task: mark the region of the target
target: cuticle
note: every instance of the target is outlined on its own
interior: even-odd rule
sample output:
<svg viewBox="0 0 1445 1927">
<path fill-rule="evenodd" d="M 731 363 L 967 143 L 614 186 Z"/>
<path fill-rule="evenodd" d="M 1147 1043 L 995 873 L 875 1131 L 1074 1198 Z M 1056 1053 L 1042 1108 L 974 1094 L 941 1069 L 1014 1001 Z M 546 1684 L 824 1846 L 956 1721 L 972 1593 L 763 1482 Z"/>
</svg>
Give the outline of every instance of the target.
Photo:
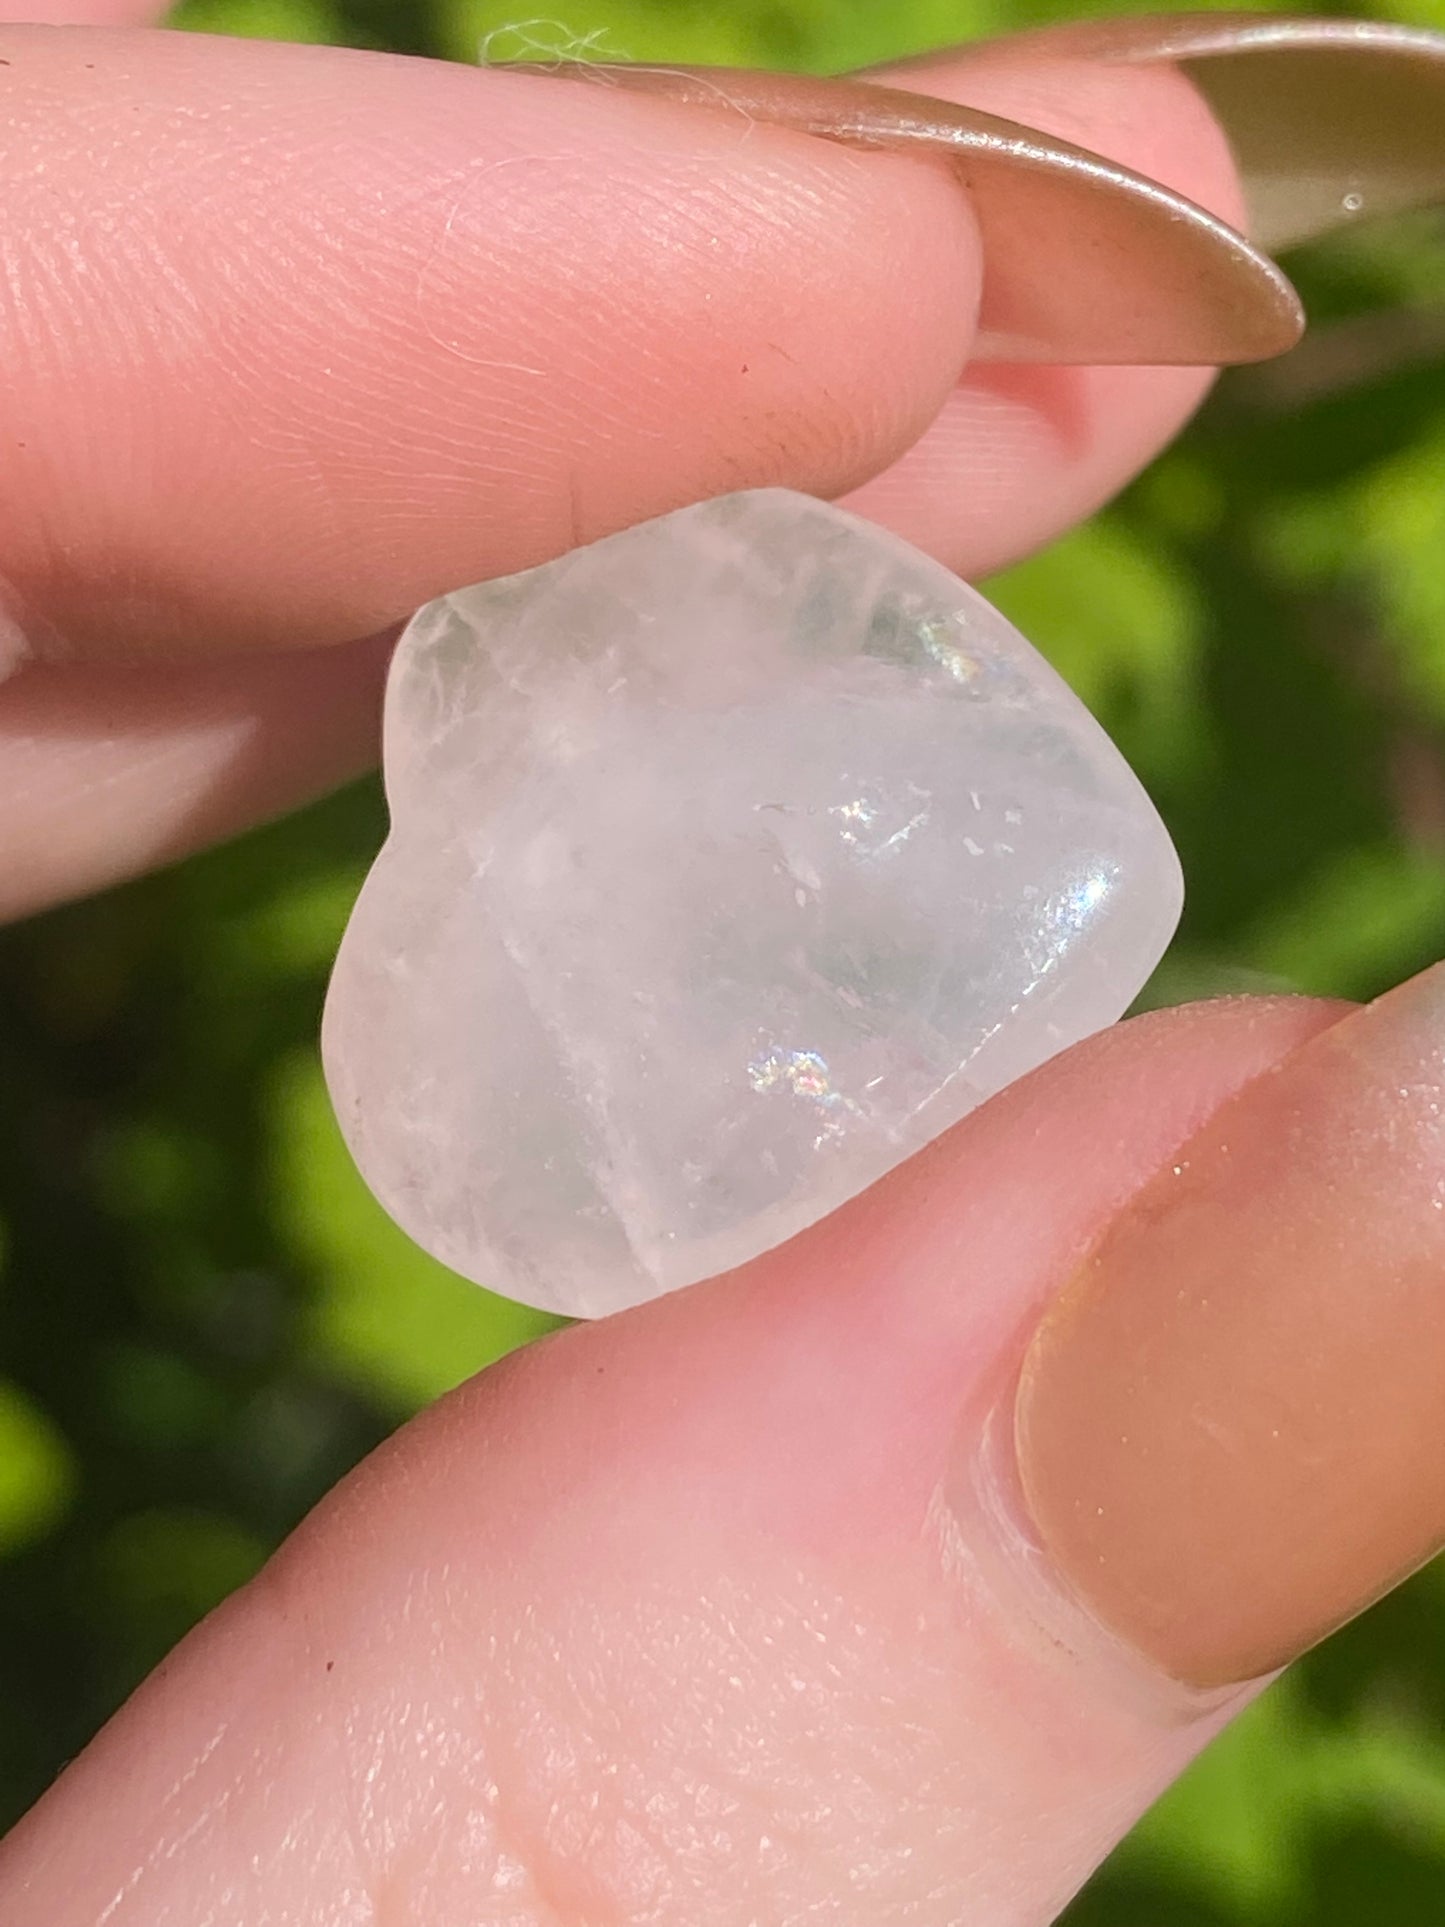
<svg viewBox="0 0 1445 1927">
<path fill-rule="evenodd" d="M 1104 1682 L 1114 1698 L 1162 1726 L 1186 1726 L 1214 1715 L 1257 1687 L 1257 1680 L 1203 1688 L 1172 1676 L 1106 1626 L 1056 1568 L 1029 1510 L 1014 1437 L 1017 1396 L 1028 1346 L 1024 1344 L 1012 1369 L 972 1402 L 960 1425 L 949 1475 L 940 1483 L 929 1523 L 948 1577 L 1005 1624 L 1011 1637 L 1023 1637 L 1056 1663 L 1081 1668 L 1095 1681 Z"/>
</svg>

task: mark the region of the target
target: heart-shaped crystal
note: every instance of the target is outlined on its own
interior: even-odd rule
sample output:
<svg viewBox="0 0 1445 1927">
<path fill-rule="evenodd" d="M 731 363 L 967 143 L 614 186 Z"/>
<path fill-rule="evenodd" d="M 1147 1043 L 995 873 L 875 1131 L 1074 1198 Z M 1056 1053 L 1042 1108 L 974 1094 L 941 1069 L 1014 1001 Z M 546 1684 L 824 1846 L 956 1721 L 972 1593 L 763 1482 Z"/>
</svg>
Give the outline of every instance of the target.
<svg viewBox="0 0 1445 1927">
<path fill-rule="evenodd" d="M 335 969 L 323 1032 L 327 1073 L 343 1131 L 376 1196 L 421 1245 L 464 1274 L 517 1298 L 576 1316 L 606 1313 L 740 1263 L 819 1219 L 1020 1074 L 1121 1014 L 1165 948 L 1182 894 L 1176 855 L 1151 803 L 1103 731 L 1039 655 L 975 592 L 891 534 L 812 498 L 766 489 L 716 500 L 620 533 L 528 573 L 444 596 L 416 616 L 399 644 L 387 697 L 385 756 L 393 829 L 359 899 Z"/>
</svg>

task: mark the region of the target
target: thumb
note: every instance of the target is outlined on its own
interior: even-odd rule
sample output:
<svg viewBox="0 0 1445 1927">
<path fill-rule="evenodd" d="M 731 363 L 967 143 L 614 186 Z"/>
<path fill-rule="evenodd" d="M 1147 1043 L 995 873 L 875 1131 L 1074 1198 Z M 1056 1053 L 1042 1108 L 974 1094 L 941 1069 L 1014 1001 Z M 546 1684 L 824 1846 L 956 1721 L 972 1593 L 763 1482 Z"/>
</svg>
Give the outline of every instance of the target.
<svg viewBox="0 0 1445 1927">
<path fill-rule="evenodd" d="M 1428 1149 L 1442 1101 L 1436 983 L 1429 977 L 1360 1014 L 1302 1001 L 1224 1002 L 1145 1018 L 1094 1039 L 1011 1090 L 825 1224 L 738 1273 L 534 1347 L 445 1401 L 360 1468 L 248 1588 L 190 1638 L 12 1837 L 0 1859 L 0 1916 L 15 1927 L 177 1927 L 202 1920 L 573 1927 L 601 1921 L 671 1927 L 866 1920 L 874 1927 L 1042 1927 L 1124 1829 L 1252 1690 L 1232 1683 L 1284 1660 L 1425 1553 L 1445 1514 L 1428 1438 L 1438 1409 L 1440 1223 Z M 1026 1352 L 1017 1465 L 1012 1413 Z"/>
</svg>

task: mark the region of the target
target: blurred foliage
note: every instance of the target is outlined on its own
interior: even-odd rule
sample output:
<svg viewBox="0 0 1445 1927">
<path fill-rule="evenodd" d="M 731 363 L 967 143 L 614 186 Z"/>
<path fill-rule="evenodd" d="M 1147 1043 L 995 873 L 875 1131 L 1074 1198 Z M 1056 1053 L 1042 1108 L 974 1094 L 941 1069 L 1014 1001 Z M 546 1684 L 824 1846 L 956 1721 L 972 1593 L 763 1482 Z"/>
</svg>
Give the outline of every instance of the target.
<svg viewBox="0 0 1445 1927">
<path fill-rule="evenodd" d="M 222 851 L 5 934 L 0 956 L 0 1608 L 0 1819 L 16 1813 L 186 1627 L 246 1576 L 324 1490 L 410 1410 L 541 1328 L 543 1320 L 465 1286 L 418 1254 L 373 1205 L 340 1146 L 319 1079 L 314 1041 L 326 970 L 355 888 L 384 828 L 378 789 L 370 783 Z M 1149 994 L 1156 1003 L 1230 988 L 1279 986 L 1362 997 L 1445 953 L 1445 230 L 1418 219 L 1295 260 L 1317 328 L 1286 362 L 1227 378 L 1184 440 L 1100 519 L 991 587 L 1094 706 L 1152 788 L 1177 839 L 1192 889 L 1185 927 Z M 1445 1579 L 1437 1566 L 1311 1657 L 1227 1734 L 1115 1857 L 1070 1914 L 1073 1927 L 1405 1927 L 1445 1919 Z M 834 69 L 1080 10 L 1049 0 L 568 0 L 560 19 L 529 22 L 487 0 L 184 0 L 176 24 L 469 59 L 536 48 Z M 1445 26 L 1443 0 L 1391 0 L 1376 11 Z"/>
</svg>

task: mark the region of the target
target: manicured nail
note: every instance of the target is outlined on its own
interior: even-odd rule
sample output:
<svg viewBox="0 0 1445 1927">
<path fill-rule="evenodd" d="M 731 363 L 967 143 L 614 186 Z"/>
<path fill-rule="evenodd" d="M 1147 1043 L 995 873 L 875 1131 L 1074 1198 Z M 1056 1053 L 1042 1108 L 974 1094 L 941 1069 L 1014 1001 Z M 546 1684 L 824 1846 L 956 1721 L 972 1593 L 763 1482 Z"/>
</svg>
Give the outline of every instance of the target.
<svg viewBox="0 0 1445 1927">
<path fill-rule="evenodd" d="M 854 146 L 939 156 L 954 167 L 971 195 L 983 240 L 985 274 L 975 360 L 1096 364 L 1218 365 L 1264 360 L 1293 346 L 1304 326 L 1298 298 L 1279 268 L 1252 244 L 1189 200 L 1115 163 L 1033 128 L 934 98 L 863 82 L 736 70 L 613 66 L 543 69 L 670 98 L 749 121 L 767 121 Z"/>
<path fill-rule="evenodd" d="M 1070 1283 L 1034 1338 L 1020 1380 L 1014 1428 L 1022 1488 L 1040 1538 L 1062 1578 L 1105 1625 L 1176 1678 L 1205 1687 L 1245 1681 L 1288 1662 L 1399 1582 L 1445 1544 L 1445 966 L 1438 966 L 1309 1042 L 1234 1097 L 1125 1208 Z"/>
<path fill-rule="evenodd" d="M 976 53 L 1017 60 L 1023 53 L 1132 63 L 1166 61 L 1183 65 L 1218 117 L 1239 162 L 1255 243 L 1271 250 L 1306 241 L 1358 220 L 1445 201 L 1445 34 L 1376 22 L 1237 13 L 1191 13 L 1071 24 L 981 45 Z"/>
</svg>

